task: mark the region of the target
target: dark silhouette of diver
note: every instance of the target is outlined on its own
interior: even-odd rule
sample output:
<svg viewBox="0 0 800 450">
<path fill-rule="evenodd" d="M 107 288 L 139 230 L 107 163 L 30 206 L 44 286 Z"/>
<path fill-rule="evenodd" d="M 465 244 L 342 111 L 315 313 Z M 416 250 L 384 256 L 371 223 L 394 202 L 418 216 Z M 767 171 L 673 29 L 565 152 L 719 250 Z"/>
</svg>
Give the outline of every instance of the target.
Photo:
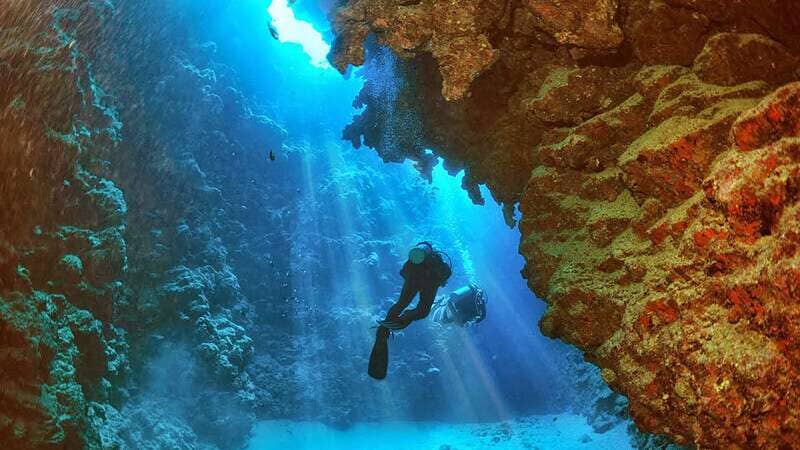
<svg viewBox="0 0 800 450">
<path fill-rule="evenodd" d="M 384 320 L 379 322 L 376 334 L 376 339 L 371 353 L 368 374 L 375 379 L 385 379 L 388 365 L 388 338 L 392 332 L 403 329 L 414 321 L 423 319 L 427 317 L 433 305 L 438 289 L 446 284 L 452 273 L 452 264 L 449 257 L 444 253 L 435 250 L 430 242 L 421 242 L 409 251 L 409 258 L 400 272 L 405 281 L 399 299 L 389 310 Z M 418 293 L 419 301 L 413 309 L 405 310 Z"/>
</svg>

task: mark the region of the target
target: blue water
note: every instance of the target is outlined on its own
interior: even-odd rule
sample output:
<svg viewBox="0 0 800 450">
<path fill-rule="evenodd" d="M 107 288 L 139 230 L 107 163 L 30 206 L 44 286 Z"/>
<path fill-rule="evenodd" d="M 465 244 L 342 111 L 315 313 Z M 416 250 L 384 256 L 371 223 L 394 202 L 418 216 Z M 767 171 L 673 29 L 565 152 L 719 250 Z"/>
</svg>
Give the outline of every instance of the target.
<svg viewBox="0 0 800 450">
<path fill-rule="evenodd" d="M 502 450 L 532 449 L 571 450 L 608 449 L 621 450 L 631 448 L 625 427 L 619 426 L 601 435 L 595 434 L 582 417 L 571 415 L 543 415 L 511 421 L 487 424 L 413 423 L 405 422 L 363 423 L 346 430 L 339 430 L 317 423 L 279 421 L 265 422 L 256 427 L 256 436 L 247 450 L 280 450 L 284 449 L 303 450 L 332 449 L 368 450 L 398 450 L 402 449 L 429 450 L 483 449 Z"/>
<path fill-rule="evenodd" d="M 269 91 L 288 103 L 288 107 L 281 107 L 278 113 L 289 131 L 290 141 L 311 142 L 322 147 L 308 156 L 312 164 L 334 164 L 340 174 L 354 173 L 337 178 L 338 189 L 344 192 L 359 191 L 363 171 L 373 171 L 387 175 L 417 189 L 398 190 L 395 185 L 382 186 L 368 194 L 397 202 L 418 196 L 428 213 L 416 219 L 398 207 L 371 219 L 384 221 L 386 227 L 395 227 L 397 237 L 411 245 L 417 240 L 427 239 L 442 243 L 458 267 L 443 294 L 474 281 L 487 291 L 491 304 L 487 319 L 474 329 L 449 331 L 413 326 L 391 344 L 393 354 L 424 352 L 432 357 L 430 368 L 440 371 L 444 385 L 453 386 L 453 405 L 442 405 L 442 417 L 455 416 L 472 419 L 502 419 L 510 417 L 517 411 L 551 412 L 552 384 L 547 381 L 559 376 L 552 369 L 549 359 L 558 344 L 542 337 L 535 326 L 545 305 L 534 298 L 520 274 L 524 261 L 518 254 L 519 232 L 505 224 L 501 210 L 484 187 L 483 194 L 489 200 L 485 206 L 474 205 L 461 187 L 462 173 L 450 175 L 439 165 L 434 169 L 432 186 L 425 185 L 411 164 L 386 165 L 369 149 L 353 150 L 348 144 L 337 139 L 340 131 L 357 111 L 352 108 L 352 102 L 363 81 L 356 75 L 345 79 L 332 69 L 314 66 L 299 45 L 278 45 L 281 60 L 291 75 L 282 81 L 288 87 Z M 340 205 L 343 236 L 359 228 L 358 218 L 347 215 L 354 203 L 369 203 L 355 194 Z M 362 354 L 368 354 L 373 339 L 370 335 L 358 339 Z M 387 392 L 395 385 L 409 381 L 391 377 L 379 388 Z M 402 279 L 394 272 L 382 275 L 391 277 L 399 290 Z M 449 342 L 438 346 L 431 344 L 444 335 Z M 447 346 L 458 345 L 458 361 L 453 361 L 453 349 Z M 359 283 L 370 283 L 369 275 L 359 274 Z M 324 118 L 314 116 L 316 108 L 326 111 Z M 399 255 L 395 266 L 402 264 L 405 255 Z M 462 372 L 462 363 L 470 372 Z M 309 112 L 308 104 L 316 105 Z M 339 159 L 344 152 L 348 159 Z M 374 304 L 375 298 L 365 300 Z M 317 101 L 305 100 L 313 96 Z"/>
<path fill-rule="evenodd" d="M 296 338 L 293 348 L 276 350 L 272 341 L 255 336 L 257 360 L 264 366 L 291 364 L 291 376 L 270 387 L 277 399 L 291 384 L 298 392 L 287 407 L 290 417 L 260 417 L 249 448 L 255 450 L 288 449 L 329 449 L 628 448 L 624 428 L 596 436 L 583 417 L 570 414 L 582 406 L 571 404 L 575 397 L 569 376 L 568 347 L 542 336 L 536 326 L 545 304 L 534 297 L 519 273 L 525 263 L 518 253 L 519 231 L 508 227 L 490 192 L 482 188 L 486 206 L 474 205 L 461 187 L 462 173 L 448 174 L 440 164 L 434 169 L 432 184 L 425 181 L 411 164 L 385 164 L 371 149 L 355 149 L 341 139 L 341 131 L 358 111 L 351 104 L 364 83 L 355 71 L 345 78 L 319 60 L 316 46 L 332 38 L 318 3 L 297 1 L 294 14 L 321 32 L 304 46 L 277 41 L 269 33 L 268 1 L 240 0 L 229 4 L 228 11 L 205 24 L 208 40 L 216 42 L 219 61 L 236 68 L 242 90 L 263 104 L 264 112 L 286 130 L 286 138 L 265 178 L 277 177 L 295 161 L 302 171 L 295 174 L 302 218 L 290 237 L 292 267 L 289 273 L 292 311 L 263 325 L 291 331 Z M 470 282 L 478 283 L 490 298 L 486 320 L 471 329 L 446 329 L 427 321 L 414 324 L 391 340 L 389 377 L 381 382 L 366 377 L 366 362 L 374 337 L 373 324 L 395 300 L 403 281 L 397 273 L 409 247 L 419 240 L 432 240 L 454 259 L 454 273 L 442 295 Z M 274 218 L 281 209 L 253 212 Z M 365 253 L 365 247 L 384 250 Z M 292 361 L 279 359 L 288 354 Z"/>
</svg>

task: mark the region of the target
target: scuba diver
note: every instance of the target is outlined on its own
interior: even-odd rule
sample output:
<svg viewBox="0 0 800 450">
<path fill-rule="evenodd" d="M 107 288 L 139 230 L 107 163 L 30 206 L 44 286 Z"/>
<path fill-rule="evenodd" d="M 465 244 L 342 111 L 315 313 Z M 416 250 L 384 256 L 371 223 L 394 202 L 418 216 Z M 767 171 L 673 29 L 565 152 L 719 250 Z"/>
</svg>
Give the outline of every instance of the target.
<svg viewBox="0 0 800 450">
<path fill-rule="evenodd" d="M 472 284 L 462 287 L 453 292 L 447 297 L 442 298 L 434 304 L 432 311 L 432 319 L 436 322 L 442 325 L 454 325 L 462 327 L 468 327 L 477 324 L 486 318 L 486 309 L 487 297 L 484 291 L 475 284 Z"/>
<path fill-rule="evenodd" d="M 444 286 L 452 274 L 452 263 L 448 255 L 434 249 L 430 242 L 420 242 L 410 250 L 408 259 L 399 274 L 405 279 L 399 299 L 389 310 L 384 320 L 378 323 L 375 343 L 371 352 L 368 372 L 371 377 L 380 380 L 385 378 L 388 365 L 388 337 L 392 332 L 406 328 L 411 322 L 426 318 L 430 312 L 434 302 L 438 288 Z M 406 309 L 417 294 L 419 294 L 419 301 L 413 309 Z"/>
</svg>

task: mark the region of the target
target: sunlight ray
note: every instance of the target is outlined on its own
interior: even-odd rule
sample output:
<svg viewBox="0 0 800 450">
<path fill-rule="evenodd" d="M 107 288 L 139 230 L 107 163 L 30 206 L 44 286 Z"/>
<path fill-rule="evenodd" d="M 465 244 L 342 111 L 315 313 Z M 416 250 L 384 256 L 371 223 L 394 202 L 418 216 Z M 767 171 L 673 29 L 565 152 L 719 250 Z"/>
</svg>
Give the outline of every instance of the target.
<svg viewBox="0 0 800 450">
<path fill-rule="evenodd" d="M 316 67 L 324 69 L 332 69 L 327 60 L 327 56 L 330 50 L 330 46 L 323 38 L 322 34 L 317 31 L 310 23 L 297 19 L 287 0 L 273 0 L 268 8 L 268 12 L 272 18 L 272 25 L 276 33 L 276 38 L 284 43 L 290 43 L 299 44 L 310 59 L 311 64 Z"/>
<path fill-rule="evenodd" d="M 511 416 L 499 390 L 496 383 L 487 368 L 484 360 L 476 349 L 472 340 L 467 334 L 461 332 L 460 337 L 462 344 L 462 348 L 465 349 L 473 368 L 479 376 L 485 390 L 491 398 L 492 403 L 496 410 L 498 417 L 502 420 L 509 420 Z"/>
</svg>

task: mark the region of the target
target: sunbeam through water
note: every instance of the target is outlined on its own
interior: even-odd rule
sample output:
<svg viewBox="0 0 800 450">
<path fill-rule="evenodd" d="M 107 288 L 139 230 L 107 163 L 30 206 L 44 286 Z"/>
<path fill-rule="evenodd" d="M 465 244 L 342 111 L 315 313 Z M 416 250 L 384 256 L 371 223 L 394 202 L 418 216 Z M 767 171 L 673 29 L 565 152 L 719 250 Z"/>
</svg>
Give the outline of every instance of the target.
<svg viewBox="0 0 800 450">
<path fill-rule="evenodd" d="M 800 449 L 800 302 L 800 81 L 800 1 L 638 0 L 591 1 L 528 0 L 0 0 L 0 449 L 296 450 L 683 450 L 682 444 L 703 448 Z"/>
<path fill-rule="evenodd" d="M 440 163 L 434 168 L 432 183 L 424 182 L 413 164 L 387 165 L 373 153 L 355 149 L 337 140 L 336 131 L 356 113 L 350 104 L 362 85 L 358 77 L 317 79 L 311 72 L 306 79 L 299 70 L 276 92 L 303 91 L 303 95 L 330 99 L 325 106 L 330 116 L 318 120 L 312 137 L 306 124 L 305 112 L 291 113 L 291 107 L 278 115 L 289 136 L 284 147 L 304 160 L 301 196 L 305 224 L 294 237 L 292 284 L 304 287 L 291 315 L 299 332 L 295 373 L 304 385 L 299 418 L 342 426 L 386 420 L 400 427 L 409 420 L 451 421 L 461 423 L 514 421 L 532 414 L 554 414 L 564 411 L 571 395 L 563 382 L 565 358 L 571 350 L 540 335 L 534 325 L 543 311 L 543 304 L 536 300 L 519 274 L 524 262 L 517 252 L 520 232 L 505 225 L 501 208 L 482 187 L 486 205 L 474 205 L 461 186 L 463 174 L 449 175 Z M 362 371 L 374 337 L 374 322 L 397 297 L 403 279 L 397 274 L 405 249 L 422 239 L 432 240 L 452 257 L 455 274 L 439 294 L 443 297 L 463 285 L 478 284 L 489 298 L 486 319 L 472 328 L 454 329 L 431 322 L 413 325 L 392 340 L 390 376 L 382 382 L 371 381 Z M 281 41 L 300 43 L 312 66 L 320 66 L 327 47 L 320 32 L 309 32 L 310 22 L 298 22 L 290 6 L 283 0 L 274 0 L 268 12 Z M 349 447 L 348 439 L 362 439 L 309 428 L 308 444 L 289 439 L 292 448 L 384 448 L 365 442 Z M 280 448 L 264 444 L 284 433 L 300 432 L 288 422 L 264 423 L 250 449 Z M 321 418 L 315 412 L 331 410 L 331 402 L 340 402 L 338 414 Z M 329 390 L 344 378 L 349 394 Z M 337 318 L 336 327 L 320 326 L 327 314 Z M 436 439 L 456 439 L 435 426 Z M 322 350 L 335 343 L 333 353 L 342 353 L 338 358 Z M 430 398 L 441 399 L 435 408 L 431 408 Z M 340 358 L 353 358 L 347 364 L 335 363 Z M 385 89 L 396 89 L 388 78 Z M 402 449 L 405 443 L 385 448 Z"/>
<path fill-rule="evenodd" d="M 272 19 L 271 23 L 277 34 L 277 39 L 284 43 L 299 44 L 305 53 L 309 56 L 311 65 L 324 69 L 330 69 L 331 67 L 327 60 L 327 56 L 330 50 L 330 45 L 325 42 L 321 33 L 314 28 L 312 24 L 296 18 L 293 10 L 287 0 L 273 0 L 267 9 Z"/>
</svg>

